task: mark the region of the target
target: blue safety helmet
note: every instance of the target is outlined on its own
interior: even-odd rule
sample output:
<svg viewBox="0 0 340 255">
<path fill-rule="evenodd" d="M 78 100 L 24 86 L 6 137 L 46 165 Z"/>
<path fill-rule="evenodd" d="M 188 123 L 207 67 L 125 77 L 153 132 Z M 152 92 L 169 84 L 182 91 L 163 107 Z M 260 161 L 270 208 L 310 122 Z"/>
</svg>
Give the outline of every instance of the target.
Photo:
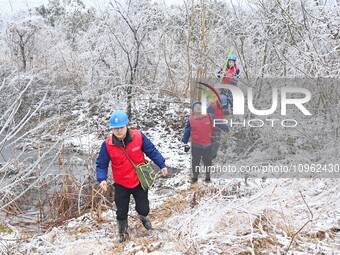
<svg viewBox="0 0 340 255">
<path fill-rule="evenodd" d="M 228 59 L 228 60 L 232 60 L 236 62 L 236 56 L 235 55 L 231 55 Z"/>
<path fill-rule="evenodd" d="M 119 128 L 123 127 L 129 123 L 129 120 L 127 115 L 124 111 L 120 110 L 117 110 L 111 114 L 110 121 L 110 128 Z"/>
<path fill-rule="evenodd" d="M 226 95 L 221 95 L 220 98 L 221 98 L 222 106 L 227 106 L 228 104 L 228 99 Z"/>
</svg>

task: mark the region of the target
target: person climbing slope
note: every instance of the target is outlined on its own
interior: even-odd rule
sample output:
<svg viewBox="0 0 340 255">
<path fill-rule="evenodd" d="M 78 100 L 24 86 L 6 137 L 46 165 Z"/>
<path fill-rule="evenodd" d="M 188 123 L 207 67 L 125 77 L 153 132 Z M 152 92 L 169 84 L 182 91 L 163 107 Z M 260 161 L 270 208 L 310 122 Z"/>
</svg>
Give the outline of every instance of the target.
<svg viewBox="0 0 340 255">
<path fill-rule="evenodd" d="M 107 174 L 109 163 L 111 160 L 112 174 L 114 181 L 114 185 L 115 195 L 114 200 L 117 208 L 116 217 L 118 225 L 119 237 L 119 242 L 125 241 L 127 237 L 128 219 L 130 196 L 133 195 L 135 202 L 135 208 L 144 227 L 148 230 L 152 227 L 151 223 L 147 216 L 150 210 L 148 196 L 148 190 L 143 189 L 139 178 L 131 161 L 136 165 L 144 163 L 145 159 L 144 153 L 159 167 L 162 175 L 167 176 L 167 169 L 164 158 L 149 139 L 139 130 L 128 128 L 129 119 L 127 115 L 124 111 L 118 110 L 113 112 L 110 118 L 110 126 L 112 133 L 102 144 L 96 163 L 96 176 L 101 188 L 105 191 L 107 190 Z"/>
<path fill-rule="evenodd" d="M 217 78 L 221 79 L 222 77 L 222 84 L 230 85 L 234 85 L 237 86 L 239 78 L 240 78 L 240 70 L 237 66 L 236 63 L 237 59 L 235 55 L 232 55 L 228 57 L 226 68 L 225 70 L 221 69 L 217 74 Z M 232 112 L 233 106 L 233 98 L 231 93 L 230 90 L 226 89 L 221 89 L 220 92 L 221 96 L 223 94 L 227 96 L 228 100 L 228 109 L 229 107 L 231 112 Z"/>
<path fill-rule="evenodd" d="M 192 151 L 191 149 L 192 159 L 191 158 L 193 177 L 190 182 L 194 183 L 197 182 L 200 170 L 200 164 L 201 160 L 203 161 L 205 173 L 206 173 L 205 182 L 211 182 L 210 169 L 212 166 L 212 136 L 214 125 L 215 116 L 211 114 L 207 114 L 203 115 L 201 109 L 202 105 L 200 101 L 195 101 L 192 106 L 192 114 L 188 120 L 183 134 L 182 141 L 184 145 L 184 149 L 187 153 L 190 147 L 188 144 L 190 136 L 191 136 Z M 228 131 L 228 126 L 225 124 L 217 124 L 216 126 L 226 132 Z"/>
</svg>

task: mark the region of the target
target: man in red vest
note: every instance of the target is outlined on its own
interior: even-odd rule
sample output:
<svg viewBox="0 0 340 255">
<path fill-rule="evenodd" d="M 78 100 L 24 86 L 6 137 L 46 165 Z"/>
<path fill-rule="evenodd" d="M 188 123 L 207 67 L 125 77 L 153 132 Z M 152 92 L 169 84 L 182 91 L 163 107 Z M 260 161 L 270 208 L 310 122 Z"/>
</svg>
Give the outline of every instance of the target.
<svg viewBox="0 0 340 255">
<path fill-rule="evenodd" d="M 207 113 L 209 113 L 215 115 L 217 119 L 219 119 L 223 120 L 225 117 L 225 112 L 227 111 L 228 103 L 228 99 L 226 95 L 221 95 L 221 104 L 219 101 L 213 102 L 211 102 L 211 103 L 207 109 Z M 214 159 L 217 157 L 217 153 L 220 146 L 221 130 L 218 126 L 213 128 L 212 141 L 212 159 Z"/>
<path fill-rule="evenodd" d="M 237 86 L 237 83 L 240 76 L 240 69 L 237 67 L 236 62 L 237 59 L 236 56 L 232 55 L 228 58 L 228 64 L 227 62 L 226 70 L 221 70 L 219 74 L 220 75 L 219 79 L 223 74 L 222 84 L 229 84 Z"/>
<path fill-rule="evenodd" d="M 222 84 L 229 84 L 237 86 L 238 81 L 240 77 L 240 70 L 237 66 L 236 63 L 237 59 L 235 55 L 231 55 L 228 59 L 228 64 L 227 62 L 226 70 L 220 70 L 217 75 L 217 79 L 223 77 L 222 82 Z M 226 95 L 228 99 L 228 104 L 230 105 L 230 109 L 232 112 L 233 108 L 233 98 L 231 93 L 230 90 L 222 89 L 221 89 L 220 93 Z"/>
<path fill-rule="evenodd" d="M 119 241 L 123 242 L 127 239 L 128 215 L 130 196 L 133 195 L 136 204 L 135 208 L 145 228 L 148 230 L 152 227 L 151 223 L 147 217 L 149 210 L 148 190 L 144 190 L 141 186 L 136 172 L 133 166 L 123 151 L 125 151 L 135 165 L 141 164 L 145 162 L 144 153 L 160 168 L 163 176 L 167 176 L 167 170 L 164 158 L 149 139 L 139 130 L 128 128 L 129 119 L 127 115 L 124 111 L 118 110 L 113 112 L 110 118 L 110 128 L 112 128 L 112 133 L 102 144 L 99 155 L 96 161 L 96 175 L 97 179 L 100 183 L 100 187 L 105 191 L 107 190 L 107 173 L 110 160 L 112 168 L 112 175 L 114 180 L 115 196 L 114 200 L 117 208 L 116 215 L 119 233 Z"/>
<path fill-rule="evenodd" d="M 213 121 L 217 118 L 211 114 L 202 115 L 201 108 L 201 102 L 198 101 L 193 103 L 192 108 L 193 114 L 189 118 L 186 125 L 183 136 L 182 141 L 184 144 L 185 151 L 188 151 L 189 146 L 187 144 L 191 135 L 192 151 L 192 160 L 191 158 L 193 177 L 190 182 L 194 183 L 198 181 L 198 177 L 200 170 L 200 163 L 202 159 L 204 166 L 204 171 L 206 174 L 205 182 L 211 182 L 210 173 L 210 168 L 212 165 L 212 145 Z M 228 131 L 228 126 L 224 124 L 217 124 L 216 126 L 220 128 L 224 131 Z"/>
</svg>

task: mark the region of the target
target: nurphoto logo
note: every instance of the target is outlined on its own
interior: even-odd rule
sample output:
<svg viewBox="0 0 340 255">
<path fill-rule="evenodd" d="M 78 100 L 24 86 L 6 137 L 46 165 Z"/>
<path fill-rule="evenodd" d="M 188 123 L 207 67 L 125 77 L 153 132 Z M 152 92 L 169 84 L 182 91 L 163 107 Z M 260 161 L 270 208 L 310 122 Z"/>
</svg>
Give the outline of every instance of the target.
<svg viewBox="0 0 340 255">
<path fill-rule="evenodd" d="M 306 109 L 307 108 L 303 105 L 311 100 L 311 93 L 308 89 L 297 87 L 280 87 L 282 88 L 274 87 L 272 89 L 272 106 L 268 109 L 256 109 L 254 105 L 254 99 L 253 90 L 251 87 L 247 87 L 247 109 L 253 114 L 259 116 L 268 116 L 276 112 L 280 100 L 280 116 L 287 116 L 287 105 L 293 105 L 298 109 L 306 116 L 313 115 Z M 209 96 L 213 102 L 219 101 L 221 104 L 221 99 L 219 94 L 216 89 L 230 90 L 233 100 L 233 115 L 245 115 L 245 96 L 242 90 L 238 87 L 233 85 L 219 84 L 215 84 L 214 87 L 208 84 L 202 82 L 198 82 L 198 84 L 202 85 L 197 88 L 204 92 L 201 94 L 202 110 L 202 114 L 207 114 L 207 96 Z M 282 127 L 295 127 L 299 123 L 294 119 L 286 119 L 282 120 L 276 119 L 249 119 L 247 122 L 249 127 L 262 127 L 266 122 L 270 123 L 273 128 L 276 122 L 281 122 Z M 246 126 L 246 119 L 241 122 L 236 122 L 231 119 L 214 119 L 214 127 L 218 124 L 225 124 L 229 123 L 229 125 L 241 125 Z M 303 98 L 292 98 L 287 96 L 290 95 L 303 95 Z"/>
</svg>

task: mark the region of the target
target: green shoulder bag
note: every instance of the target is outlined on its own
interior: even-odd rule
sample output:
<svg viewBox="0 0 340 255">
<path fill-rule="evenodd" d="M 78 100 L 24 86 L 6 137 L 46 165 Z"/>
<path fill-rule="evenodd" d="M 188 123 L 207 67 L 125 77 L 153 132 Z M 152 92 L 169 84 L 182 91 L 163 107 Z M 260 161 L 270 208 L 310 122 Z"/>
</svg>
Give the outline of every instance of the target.
<svg viewBox="0 0 340 255">
<path fill-rule="evenodd" d="M 156 173 L 155 172 L 151 165 L 150 161 L 146 160 L 145 161 L 145 162 L 138 165 L 135 164 L 128 155 L 125 150 L 122 149 L 123 152 L 129 160 L 133 166 L 135 170 L 140 181 L 141 185 L 144 190 L 147 190 L 153 187 L 154 186 L 155 178 Z"/>
</svg>

